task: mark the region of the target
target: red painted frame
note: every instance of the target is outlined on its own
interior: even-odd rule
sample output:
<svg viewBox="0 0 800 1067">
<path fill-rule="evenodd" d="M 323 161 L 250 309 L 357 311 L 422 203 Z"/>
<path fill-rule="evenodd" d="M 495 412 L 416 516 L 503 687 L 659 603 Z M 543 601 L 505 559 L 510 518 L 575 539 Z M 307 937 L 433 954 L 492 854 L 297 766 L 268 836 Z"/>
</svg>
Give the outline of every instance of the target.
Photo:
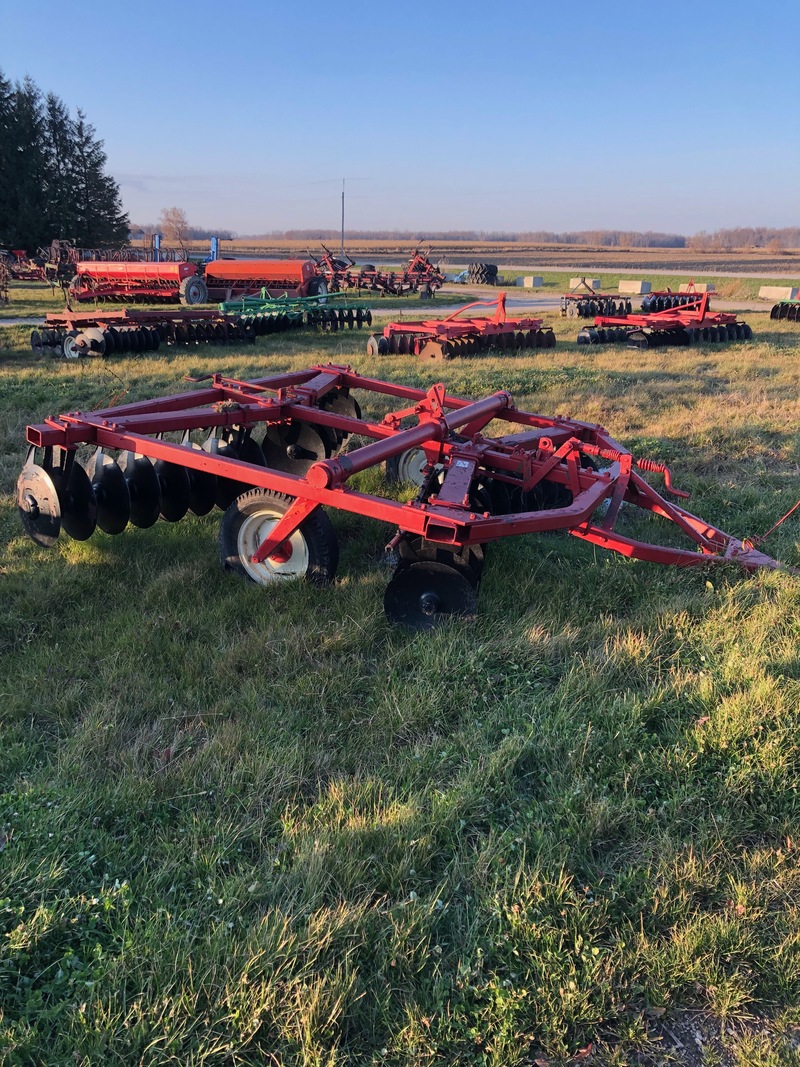
<svg viewBox="0 0 800 1067">
<path fill-rule="evenodd" d="M 245 382 L 215 374 L 208 377 L 212 385 L 180 394 L 87 413 L 69 412 L 27 428 L 26 439 L 33 448 L 75 449 L 82 444 L 121 449 L 289 495 L 295 502 L 256 555 L 259 560 L 273 553 L 317 504 L 372 517 L 442 545 L 465 546 L 489 542 L 506 536 L 559 529 L 627 556 L 679 566 L 734 560 L 748 569 L 778 566 L 770 557 L 665 499 L 633 469 L 662 473 L 671 494 L 685 496 L 671 486 L 669 470 L 661 463 L 636 459 L 599 425 L 517 410 L 508 393 L 499 392 L 476 402 L 448 395 L 441 383 L 426 391 L 357 375 L 348 367 L 331 364 Z M 283 423 L 297 420 L 371 438 L 371 443 L 317 463 L 302 477 L 163 439 L 164 434 Z M 444 467 L 438 494 L 405 503 L 350 488 L 349 477 L 413 448 L 422 448 L 429 462 Z M 475 477 L 499 480 L 526 493 L 543 483 L 569 488 L 573 499 L 567 506 L 505 514 L 477 513 L 468 493 Z M 624 536 L 613 529 L 623 501 L 663 518 L 680 527 L 694 549 L 652 544 Z M 335 389 L 364 390 L 372 403 L 378 397 L 400 399 L 404 406 L 386 411 L 379 421 L 337 414 L 320 406 L 320 400 Z M 483 432 L 494 418 L 513 425 L 517 432 L 486 436 Z M 597 471 L 591 461 L 608 464 Z"/>
</svg>

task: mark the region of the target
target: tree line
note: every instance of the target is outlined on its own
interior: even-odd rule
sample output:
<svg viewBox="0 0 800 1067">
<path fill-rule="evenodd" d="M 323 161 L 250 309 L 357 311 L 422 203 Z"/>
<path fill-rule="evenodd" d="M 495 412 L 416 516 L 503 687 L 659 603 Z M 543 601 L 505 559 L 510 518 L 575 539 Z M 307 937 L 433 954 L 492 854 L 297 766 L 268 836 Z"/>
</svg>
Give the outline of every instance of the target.
<svg viewBox="0 0 800 1067">
<path fill-rule="evenodd" d="M 0 70 L 0 246 L 33 252 L 55 238 L 72 239 L 79 247 L 101 247 L 122 245 L 128 241 L 129 223 L 121 203 L 118 184 L 106 171 L 107 159 L 102 142 L 83 111 L 78 109 L 73 117 L 64 102 L 53 93 L 43 93 L 30 77 L 12 84 Z"/>
<path fill-rule="evenodd" d="M 784 248 L 800 248 L 800 228 L 790 227 L 778 229 L 762 227 L 740 227 L 708 233 L 704 231 L 690 236 L 653 231 L 589 230 L 561 232 L 549 231 L 498 231 L 458 230 L 426 231 L 424 235 L 412 230 L 347 230 L 346 237 L 350 241 L 368 240 L 434 242 L 498 242 L 531 245 L 581 245 L 616 248 L 688 248 L 713 251 L 733 249 L 762 248 L 773 250 Z M 240 240 L 340 241 L 341 231 L 332 229 L 287 229 L 258 234 L 238 235 Z"/>
</svg>

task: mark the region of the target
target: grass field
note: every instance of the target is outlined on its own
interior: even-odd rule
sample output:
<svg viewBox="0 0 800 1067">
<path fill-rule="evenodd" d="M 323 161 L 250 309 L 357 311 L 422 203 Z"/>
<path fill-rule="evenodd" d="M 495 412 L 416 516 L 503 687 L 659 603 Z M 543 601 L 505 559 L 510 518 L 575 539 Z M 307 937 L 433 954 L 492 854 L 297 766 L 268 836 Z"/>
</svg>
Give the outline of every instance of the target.
<svg viewBox="0 0 800 1067">
<path fill-rule="evenodd" d="M 339 580 L 329 589 L 286 583 L 268 591 L 222 573 L 217 560 L 218 514 L 41 549 L 24 537 L 13 501 L 27 424 L 55 413 L 184 390 L 183 375 L 219 370 L 242 378 L 333 359 L 372 375 L 473 396 L 508 387 L 521 407 L 600 422 L 635 453 L 669 462 L 677 486 L 692 491 L 691 509 L 739 537 L 764 533 L 800 496 L 800 328 L 755 312 L 753 343 L 641 352 L 576 346 L 577 324 L 548 315 L 559 337 L 557 349 L 434 364 L 407 357 L 366 358 L 364 333 L 281 335 L 242 349 L 206 348 L 76 363 L 32 358 L 24 326 L 0 329 L 0 578 L 3 589 L 0 778 L 0 1061 L 11 1064 L 339 1065 L 596 1063 L 778 1066 L 800 1063 L 800 748 L 800 577 L 785 570 L 746 577 L 733 568 L 691 572 L 623 560 L 562 535 L 508 539 L 488 555 L 476 621 L 417 636 L 389 626 L 382 613 L 387 527 L 333 512 L 341 550 Z M 773 532 L 764 548 L 789 566 L 800 567 L 797 515 Z"/>
</svg>

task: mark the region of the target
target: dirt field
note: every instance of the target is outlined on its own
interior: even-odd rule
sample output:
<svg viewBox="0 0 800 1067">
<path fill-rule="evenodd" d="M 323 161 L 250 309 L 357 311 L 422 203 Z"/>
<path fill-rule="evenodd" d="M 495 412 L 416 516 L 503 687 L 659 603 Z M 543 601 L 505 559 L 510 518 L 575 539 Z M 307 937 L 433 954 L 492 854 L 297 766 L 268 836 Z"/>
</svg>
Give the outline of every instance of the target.
<svg viewBox="0 0 800 1067">
<path fill-rule="evenodd" d="M 432 242 L 434 258 L 443 257 L 447 268 L 473 261 L 487 261 L 510 266 L 548 267 L 552 270 L 571 270 L 583 263 L 585 269 L 594 268 L 612 270 L 673 270 L 677 272 L 717 273 L 736 272 L 761 276 L 800 277 L 800 250 L 771 251 L 764 249 L 701 252 L 695 249 L 671 249 L 667 248 L 635 249 L 581 246 L 529 245 L 505 242 L 454 242 L 440 243 Z M 221 242 L 222 255 L 294 256 L 306 254 L 309 248 L 316 254 L 322 250 L 307 241 L 266 239 L 262 241 L 233 240 Z M 348 253 L 356 260 L 390 258 L 401 260 L 409 255 L 415 246 L 413 242 L 377 240 L 346 243 Z M 189 246 L 192 251 L 208 250 L 208 241 L 193 241 Z"/>
</svg>

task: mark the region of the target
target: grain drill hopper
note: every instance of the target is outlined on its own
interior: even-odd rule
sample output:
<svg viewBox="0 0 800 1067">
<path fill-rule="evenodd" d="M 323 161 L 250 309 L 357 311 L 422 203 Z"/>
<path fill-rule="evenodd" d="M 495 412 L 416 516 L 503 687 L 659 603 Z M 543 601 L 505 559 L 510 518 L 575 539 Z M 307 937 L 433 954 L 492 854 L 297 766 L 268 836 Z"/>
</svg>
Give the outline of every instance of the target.
<svg viewBox="0 0 800 1067">
<path fill-rule="evenodd" d="M 141 527 L 223 509 L 218 544 L 223 567 L 262 586 L 296 576 L 322 585 L 334 579 L 338 560 L 337 534 L 323 508 L 338 509 L 382 521 L 396 530 L 389 543 L 398 564 L 383 597 L 388 619 L 424 630 L 452 616 L 472 616 L 488 544 L 508 536 L 558 530 L 629 557 L 682 567 L 734 561 L 749 569 L 778 566 L 770 557 L 683 509 L 653 488 L 642 474 L 661 473 L 668 496 L 681 497 L 663 464 L 635 457 L 598 425 L 517 410 L 508 392 L 498 392 L 476 401 L 449 396 L 442 383 L 424 391 L 364 377 L 331 364 L 249 381 L 211 375 L 199 389 L 93 412 L 70 412 L 27 427 L 28 456 L 17 483 L 17 504 L 24 529 L 39 546 L 53 546 L 62 529 L 75 540 L 87 540 L 96 529 L 119 535 L 129 523 Z M 361 471 L 410 458 L 420 474 L 418 490 L 407 502 L 360 489 L 356 477 Z M 632 536 L 631 516 L 625 534 L 614 529 L 623 503 L 651 515 L 683 535 L 684 547 L 651 543 Z M 374 416 L 364 418 L 354 391 L 364 395 Z M 346 451 L 351 434 L 370 441 Z M 503 420 L 493 434 L 488 431 L 493 420 Z"/>
<path fill-rule="evenodd" d="M 211 261 L 205 265 L 205 281 L 209 298 L 216 303 L 244 297 L 265 295 L 269 297 L 289 296 L 293 297 L 324 296 L 329 289 L 326 280 L 319 272 L 314 260 L 223 259 Z"/>
<path fill-rule="evenodd" d="M 372 355 L 399 354 L 415 354 L 423 358 L 445 359 L 476 354 L 491 349 L 552 348 L 557 341 L 551 328 L 543 328 L 543 320 L 531 318 L 509 319 L 506 315 L 506 293 L 502 292 L 494 301 L 476 302 L 465 305 L 444 319 L 434 320 L 392 322 L 385 326 L 381 337 L 370 336 L 367 345 L 367 353 Z M 460 317 L 465 312 L 478 307 L 496 308 L 493 316 Z"/>
<path fill-rule="evenodd" d="M 578 344 L 627 343 L 628 347 L 643 348 L 673 345 L 684 346 L 704 341 L 721 342 L 751 340 L 753 331 L 747 323 L 738 321 L 735 314 L 708 311 L 709 294 L 705 293 L 683 307 L 645 314 L 611 316 L 597 315 L 594 326 L 582 329 L 577 338 Z"/>
<path fill-rule="evenodd" d="M 72 302 L 122 301 L 171 302 L 192 306 L 205 303 L 208 299 L 206 285 L 197 272 L 197 264 L 186 262 L 81 261 L 75 264 L 75 274 L 69 284 L 68 299 Z"/>
</svg>

